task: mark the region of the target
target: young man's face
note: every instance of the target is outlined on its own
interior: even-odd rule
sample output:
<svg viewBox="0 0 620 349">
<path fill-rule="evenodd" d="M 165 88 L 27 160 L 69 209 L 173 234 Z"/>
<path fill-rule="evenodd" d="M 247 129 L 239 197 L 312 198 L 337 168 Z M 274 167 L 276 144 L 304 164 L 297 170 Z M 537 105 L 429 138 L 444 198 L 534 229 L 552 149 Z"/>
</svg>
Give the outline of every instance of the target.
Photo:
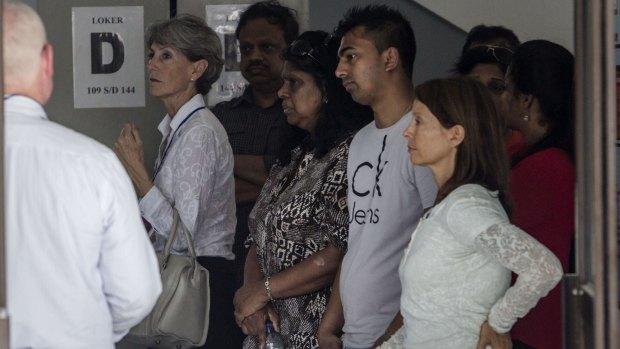
<svg viewBox="0 0 620 349">
<path fill-rule="evenodd" d="M 382 61 L 382 55 L 377 49 L 375 45 L 365 33 L 365 28 L 360 26 L 353 29 L 348 32 L 343 36 L 339 50 L 339 62 L 336 72 L 336 76 L 342 80 L 343 85 L 355 101 L 364 105 L 372 105 L 376 96 L 384 70 L 384 65 Z"/>
</svg>

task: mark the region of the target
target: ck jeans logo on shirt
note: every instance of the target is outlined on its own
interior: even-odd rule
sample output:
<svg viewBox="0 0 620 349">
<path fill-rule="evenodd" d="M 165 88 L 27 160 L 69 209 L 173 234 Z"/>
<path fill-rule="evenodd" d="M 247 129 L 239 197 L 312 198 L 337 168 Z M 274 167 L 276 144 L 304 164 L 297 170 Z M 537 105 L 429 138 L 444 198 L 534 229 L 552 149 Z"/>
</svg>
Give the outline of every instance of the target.
<svg viewBox="0 0 620 349">
<path fill-rule="evenodd" d="M 353 174 L 351 182 L 351 189 L 355 197 L 363 198 L 369 195 L 373 198 L 375 197 L 382 197 L 380 182 L 381 176 L 388 162 L 387 160 L 381 160 L 386 147 L 387 139 L 387 134 L 383 139 L 382 146 L 375 165 L 368 161 L 362 163 L 358 165 Z M 362 225 L 367 223 L 374 224 L 379 223 L 379 208 L 371 208 L 364 210 L 356 208 L 358 200 L 354 198 L 349 221 L 350 225 L 354 221 L 358 224 Z M 364 186 L 365 183 L 371 184 L 373 181 L 367 179 L 374 176 L 374 182 L 371 186 Z M 361 179 L 358 181 L 355 179 Z M 368 197 L 366 200 L 370 200 Z"/>
</svg>

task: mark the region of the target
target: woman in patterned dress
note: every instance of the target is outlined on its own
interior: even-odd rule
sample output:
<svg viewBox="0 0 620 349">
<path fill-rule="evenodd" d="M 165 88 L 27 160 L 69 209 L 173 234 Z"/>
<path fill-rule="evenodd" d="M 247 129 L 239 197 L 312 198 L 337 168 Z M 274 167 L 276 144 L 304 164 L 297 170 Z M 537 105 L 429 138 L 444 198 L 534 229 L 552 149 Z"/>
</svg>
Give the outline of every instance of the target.
<svg viewBox="0 0 620 349">
<path fill-rule="evenodd" d="M 283 54 L 285 62 L 282 74 L 284 83 L 278 93 L 289 124 L 295 126 L 299 131 L 272 169 L 250 216 L 251 247 L 246 261 L 244 286 L 235 294 L 235 315 L 238 323 L 247 335 L 243 348 L 257 348 L 264 343 L 266 319 L 272 321 L 283 336 L 287 348 L 318 348 L 316 333 L 330 293 L 330 288 L 340 262 L 346 250 L 348 222 L 346 166 L 349 144 L 355 131 L 372 120 L 372 110 L 354 103 L 334 74 L 337 63 L 337 51 L 340 41 L 319 30 L 303 33 Z"/>
</svg>

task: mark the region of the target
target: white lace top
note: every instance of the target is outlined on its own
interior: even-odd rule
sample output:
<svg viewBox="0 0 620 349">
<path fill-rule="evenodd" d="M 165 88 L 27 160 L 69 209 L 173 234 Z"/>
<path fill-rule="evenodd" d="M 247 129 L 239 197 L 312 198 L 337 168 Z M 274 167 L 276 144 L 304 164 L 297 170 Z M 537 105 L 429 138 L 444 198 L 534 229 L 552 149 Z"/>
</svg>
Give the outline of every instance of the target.
<svg viewBox="0 0 620 349">
<path fill-rule="evenodd" d="M 457 188 L 423 217 L 413 234 L 400 265 L 399 273 L 402 283 L 401 310 L 404 320 L 404 327 L 380 348 L 400 348 L 415 349 L 428 348 L 459 349 L 476 348 L 481 325 L 486 319 L 497 332 L 504 333 L 509 331 L 518 318 L 523 316 L 558 283 L 562 275 L 560 262 L 549 250 L 523 231 L 509 223 L 507 216 L 496 195 L 480 186 L 469 184 Z M 516 283 L 509 289 L 510 270 L 519 275 Z"/>
</svg>

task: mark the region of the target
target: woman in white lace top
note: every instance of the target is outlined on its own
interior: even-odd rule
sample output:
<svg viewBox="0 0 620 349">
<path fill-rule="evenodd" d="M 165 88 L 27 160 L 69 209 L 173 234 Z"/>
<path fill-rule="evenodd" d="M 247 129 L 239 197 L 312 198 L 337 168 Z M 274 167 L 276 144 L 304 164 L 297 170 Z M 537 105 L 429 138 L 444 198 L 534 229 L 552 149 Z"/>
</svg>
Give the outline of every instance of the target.
<svg viewBox="0 0 620 349">
<path fill-rule="evenodd" d="M 503 123 L 496 111 L 488 92 L 479 82 L 465 78 L 452 78 L 427 82 L 416 88 L 412 122 L 405 131 L 411 161 L 417 165 L 424 165 L 430 168 L 440 189 L 435 206 L 421 219 L 402 260 L 399 271 L 402 284 L 401 309 L 405 325 L 380 348 L 498 349 L 511 347 L 509 332 L 513 324 L 526 313 L 559 282 L 563 273 L 558 259 L 546 248 L 526 233 L 509 223 L 508 214 L 510 207 L 507 189 L 508 173 L 508 162 L 503 146 Z M 516 283 L 509 288 L 511 270 L 519 275 Z"/>
</svg>

